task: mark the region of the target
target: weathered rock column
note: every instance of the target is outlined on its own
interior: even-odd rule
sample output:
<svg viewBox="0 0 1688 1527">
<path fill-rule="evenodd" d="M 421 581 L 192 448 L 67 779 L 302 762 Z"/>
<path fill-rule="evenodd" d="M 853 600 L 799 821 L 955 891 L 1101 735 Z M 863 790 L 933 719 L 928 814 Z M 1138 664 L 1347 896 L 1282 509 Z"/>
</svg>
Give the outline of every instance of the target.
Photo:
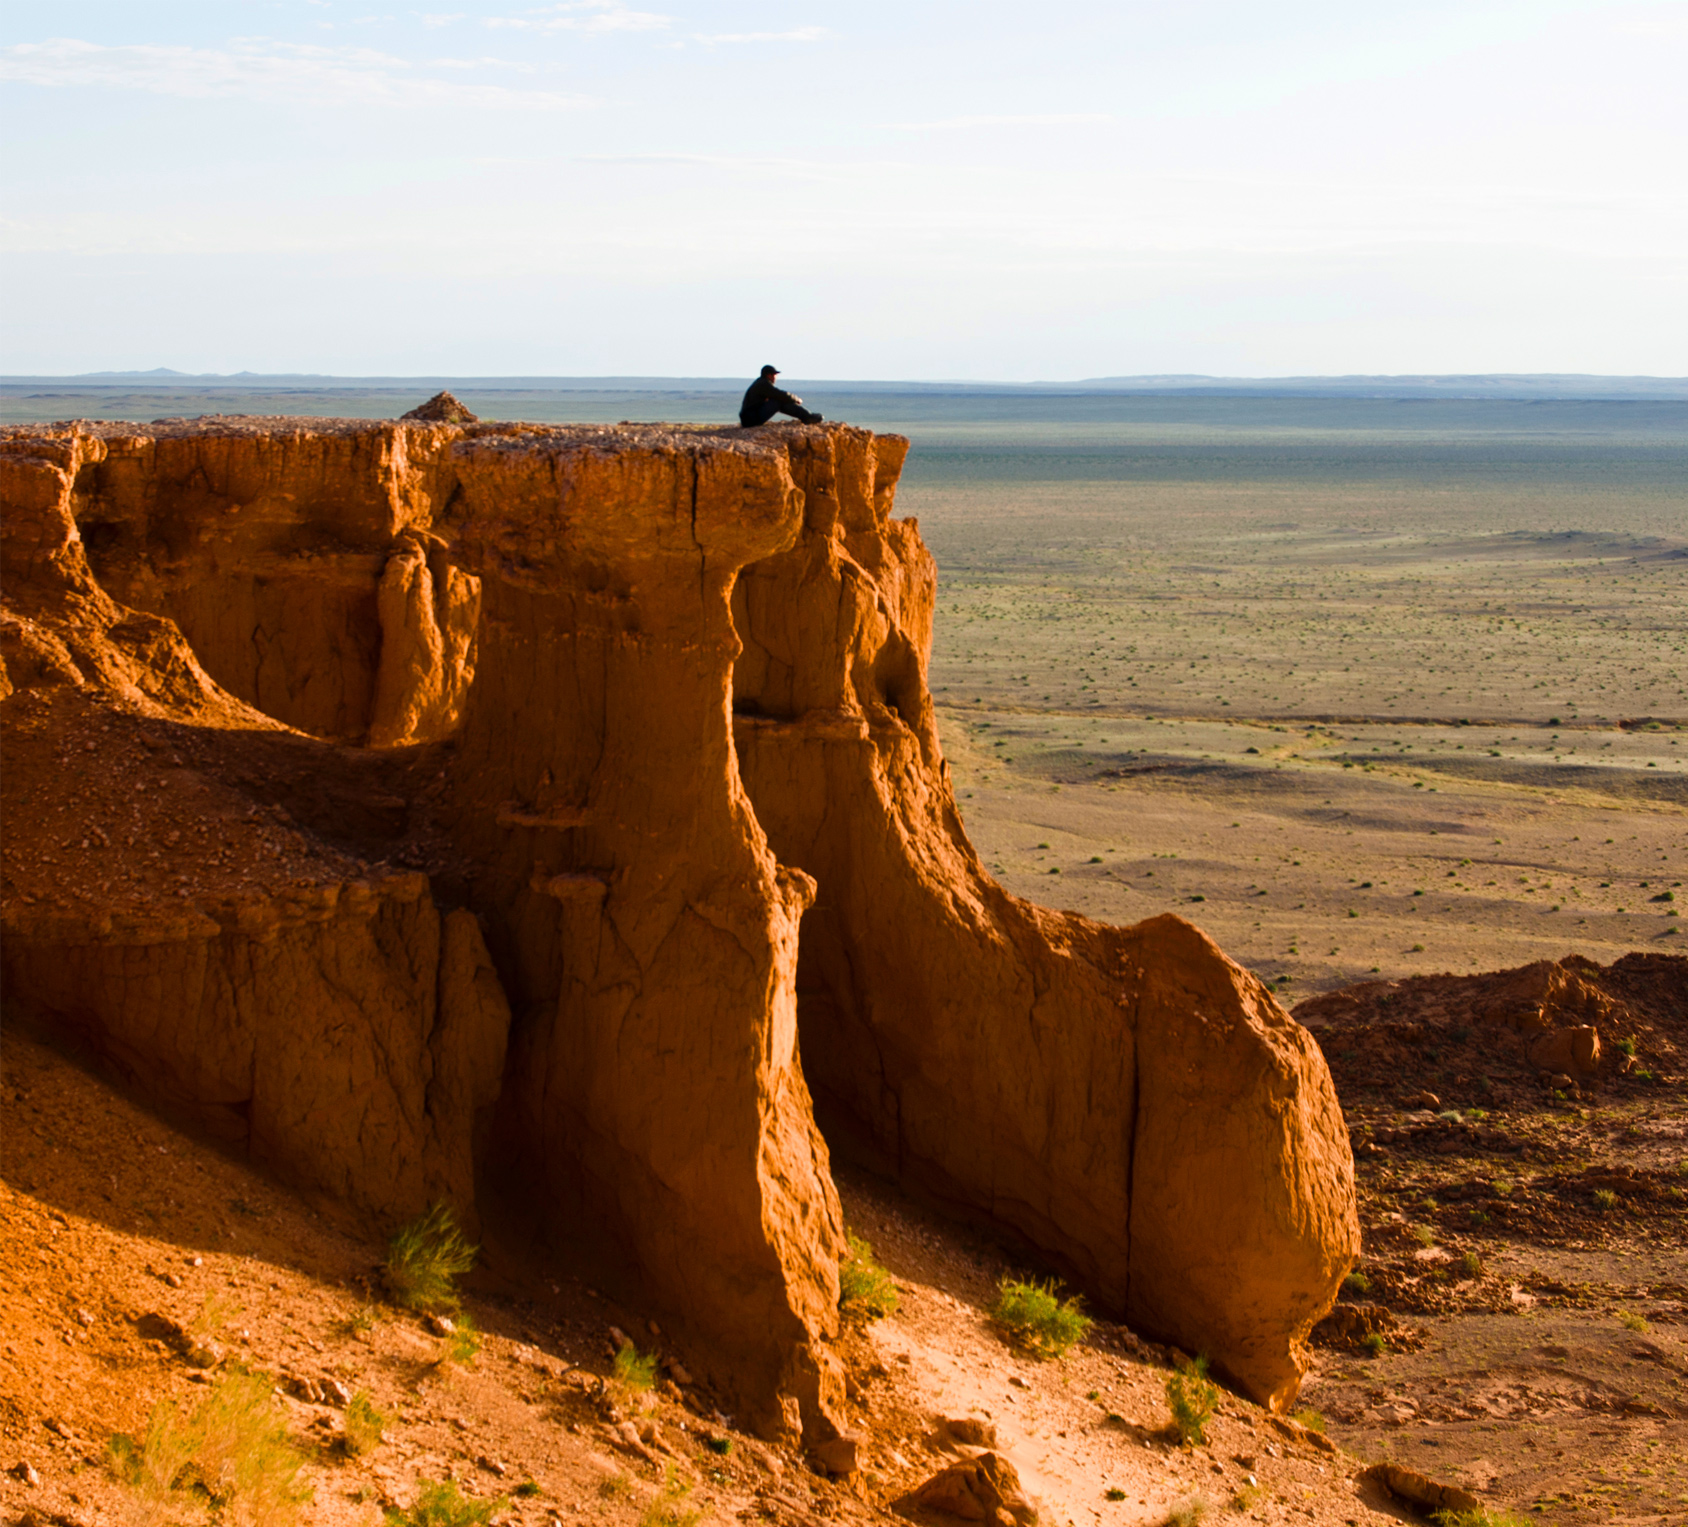
<svg viewBox="0 0 1688 1527">
<path fill-rule="evenodd" d="M 674 436 L 635 451 L 620 431 L 607 449 L 466 442 L 457 454 L 456 560 L 482 579 L 481 651 L 456 763 L 462 843 L 486 870 L 476 893 L 519 1015 L 506 1105 L 521 1112 L 520 1137 L 531 1144 L 536 1205 L 575 1243 L 601 1236 L 600 1260 L 618 1263 L 677 1328 L 705 1338 L 720 1381 L 747 1401 L 764 1431 L 795 1423 L 824 1434 L 839 1379 L 818 1341 L 835 1330 L 842 1215 L 796 1053 L 796 931 L 814 883 L 777 865 L 739 783 L 730 723 L 731 668 L 739 650 L 728 608 L 739 568 L 791 542 L 803 508 L 780 451 Z"/>
</svg>

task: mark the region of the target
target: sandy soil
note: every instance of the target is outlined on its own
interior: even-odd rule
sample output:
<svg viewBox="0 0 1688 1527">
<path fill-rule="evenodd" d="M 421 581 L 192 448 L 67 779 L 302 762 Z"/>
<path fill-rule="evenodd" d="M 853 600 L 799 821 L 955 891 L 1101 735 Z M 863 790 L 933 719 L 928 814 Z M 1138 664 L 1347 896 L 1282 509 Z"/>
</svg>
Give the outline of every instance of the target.
<svg viewBox="0 0 1688 1527">
<path fill-rule="evenodd" d="M 52 1052 L 11 1031 L 5 1040 L 1 1322 L 0 1501 L 8 1520 L 72 1527 L 138 1521 L 136 1504 L 108 1467 L 111 1434 L 139 1435 L 155 1405 L 192 1406 L 222 1367 L 243 1367 L 273 1377 L 291 1435 L 307 1455 L 304 1521 L 377 1527 L 385 1509 L 412 1505 L 424 1483 L 454 1478 L 474 1498 L 502 1497 L 496 1520 L 511 1527 L 642 1520 L 671 1476 L 690 1488 L 681 1505 L 709 1522 L 891 1521 L 908 1490 L 963 1453 L 937 1422 L 960 1414 L 990 1421 L 1049 1524 L 1162 1523 L 1171 1507 L 1200 1497 L 1214 1518 L 1332 1525 L 1408 1518 L 1395 1504 L 1355 1486 L 1358 1460 L 1228 1394 L 1202 1448 L 1178 1448 L 1166 1433 L 1166 1353 L 1105 1322 L 1064 1361 L 1035 1361 L 1008 1347 L 984 1313 L 1007 1263 L 996 1249 L 848 1173 L 842 1187 L 852 1226 L 871 1240 L 899 1285 L 901 1310 L 846 1337 L 851 1425 L 865 1437 L 863 1470 L 838 1481 L 739 1432 L 696 1385 L 639 1404 L 603 1395 L 613 1326 L 660 1352 L 664 1341 L 632 1310 L 560 1274 L 550 1298 L 514 1297 L 491 1268 L 471 1275 L 465 1305 L 485 1334 L 477 1357 L 453 1361 L 447 1339 L 379 1299 L 380 1243 L 172 1129 Z M 340 1449 L 343 1409 L 305 1388 L 329 1379 L 369 1394 L 389 1418 L 382 1444 L 359 1459 Z M 215 1342 L 219 1363 L 197 1368 L 174 1345 L 174 1329 Z M 204 1502 L 181 1494 L 169 1516 L 187 1524 L 211 1519 Z M 613 1430 L 621 1420 L 654 1424 L 649 1445 L 633 1448 Z"/>
</svg>

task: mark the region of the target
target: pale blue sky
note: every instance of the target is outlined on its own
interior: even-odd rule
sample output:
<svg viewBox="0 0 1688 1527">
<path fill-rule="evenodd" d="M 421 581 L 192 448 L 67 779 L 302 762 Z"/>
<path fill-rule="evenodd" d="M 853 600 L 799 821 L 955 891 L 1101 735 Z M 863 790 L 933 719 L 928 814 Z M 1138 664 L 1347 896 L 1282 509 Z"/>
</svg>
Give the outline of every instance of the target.
<svg viewBox="0 0 1688 1527">
<path fill-rule="evenodd" d="M 354 373 L 734 375 L 771 357 L 792 377 L 1066 379 L 1113 374 L 1533 371 L 1682 374 L 1688 350 L 1688 4 L 1585 0 L 1245 0 L 792 4 L 666 0 L 388 5 L 311 0 L 7 0 L 0 25 L 4 141 L 0 371 L 61 373 L 125 367 Z"/>
</svg>

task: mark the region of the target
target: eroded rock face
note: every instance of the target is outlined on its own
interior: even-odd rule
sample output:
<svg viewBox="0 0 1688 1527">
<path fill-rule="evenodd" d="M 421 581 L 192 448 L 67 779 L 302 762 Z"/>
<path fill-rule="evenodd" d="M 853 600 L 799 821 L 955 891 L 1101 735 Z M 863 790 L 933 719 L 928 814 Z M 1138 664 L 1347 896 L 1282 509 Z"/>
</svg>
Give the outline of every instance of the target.
<svg viewBox="0 0 1688 1527">
<path fill-rule="evenodd" d="M 1213 1359 L 1261 1398 L 1294 1393 L 1304 1339 L 1357 1249 L 1351 1162 L 1327 1071 L 1305 1032 L 1197 930 L 1172 917 L 1121 930 L 1017 901 L 988 878 L 961 829 L 925 686 L 936 572 L 913 523 L 890 518 L 906 441 L 837 426 L 756 431 L 218 420 L 0 432 L 5 509 L 6 975 L 9 1000 L 100 1050 L 152 1098 L 258 1153 L 282 1176 L 395 1220 L 442 1196 L 546 1253 L 562 1247 L 622 1279 L 691 1342 L 700 1369 L 768 1429 L 832 1436 L 841 1215 L 817 1114 L 832 1144 L 1033 1248 L 1114 1312 Z"/>
<path fill-rule="evenodd" d="M 913 522 L 889 518 L 905 444 L 842 429 L 791 450 L 792 473 L 805 492 L 804 531 L 790 551 L 747 568 L 734 595 L 734 618 L 745 644 L 734 687 L 740 770 L 777 855 L 817 880 L 817 901 L 805 919 L 798 982 L 804 1064 L 830 1142 L 930 1199 L 1010 1233 L 1060 1267 L 1106 1309 L 1191 1350 L 1201 1350 L 1259 1397 L 1285 1402 L 1299 1384 L 1305 1338 L 1359 1248 L 1350 1154 L 1334 1091 L 1320 1051 L 1263 986 L 1189 924 L 1167 916 L 1124 930 L 1019 901 L 991 880 L 966 837 L 947 779 L 926 684 L 936 571 Z"/>
</svg>

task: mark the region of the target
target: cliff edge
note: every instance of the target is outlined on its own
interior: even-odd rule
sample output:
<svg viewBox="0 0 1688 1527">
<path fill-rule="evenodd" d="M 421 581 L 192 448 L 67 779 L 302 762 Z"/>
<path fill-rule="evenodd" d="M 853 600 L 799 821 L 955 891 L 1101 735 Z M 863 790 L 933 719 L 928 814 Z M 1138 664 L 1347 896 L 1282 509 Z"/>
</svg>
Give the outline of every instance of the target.
<svg viewBox="0 0 1688 1527">
<path fill-rule="evenodd" d="M 913 522 L 891 516 L 906 440 L 842 426 L 729 430 L 223 418 L 0 430 L 5 606 L 0 623 L 5 760 L 4 977 L 11 1011 L 95 1051 L 155 1105 L 248 1152 L 289 1181 L 395 1223 L 441 1197 L 527 1257 L 569 1256 L 638 1291 L 763 1430 L 828 1435 L 842 1377 L 831 1353 L 844 1229 L 829 1162 L 835 1151 L 1035 1252 L 1113 1314 L 1212 1359 L 1253 1395 L 1283 1406 L 1299 1384 L 1305 1338 L 1358 1249 L 1352 1158 L 1328 1070 L 1307 1032 L 1196 928 L 1172 916 L 1121 929 L 1018 901 L 993 882 L 966 840 L 925 687 L 937 573 Z"/>
</svg>

